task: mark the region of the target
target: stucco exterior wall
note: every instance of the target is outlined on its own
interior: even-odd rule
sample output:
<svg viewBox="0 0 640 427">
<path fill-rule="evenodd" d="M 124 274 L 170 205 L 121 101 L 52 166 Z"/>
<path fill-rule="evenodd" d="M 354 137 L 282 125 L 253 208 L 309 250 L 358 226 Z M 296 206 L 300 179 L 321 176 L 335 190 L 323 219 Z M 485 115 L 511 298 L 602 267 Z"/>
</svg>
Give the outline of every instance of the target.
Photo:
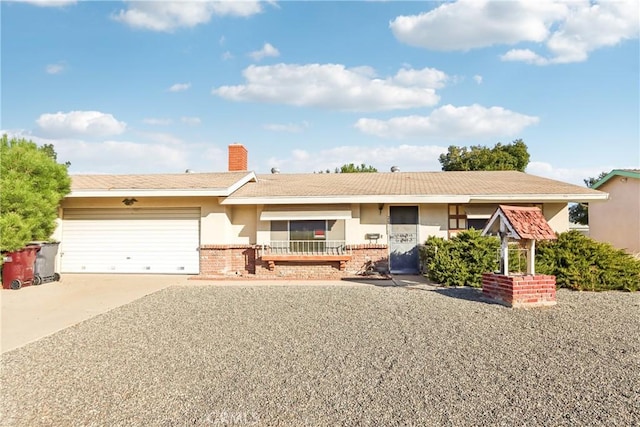
<svg viewBox="0 0 640 427">
<path fill-rule="evenodd" d="M 358 208 L 352 210 L 352 214 L 353 218 L 346 223 L 347 231 L 346 235 L 348 238 L 347 243 L 352 244 L 387 243 L 387 220 L 389 213 L 389 209 L 388 205 L 368 204 L 361 204 L 359 205 L 354 205 Z M 376 241 L 374 240 L 370 242 L 365 236 L 370 233 L 376 233 L 382 236 Z"/>
<path fill-rule="evenodd" d="M 446 238 L 448 234 L 448 204 L 423 204 L 419 206 L 420 223 L 419 226 L 419 243 L 422 244 L 431 236 Z"/>
<path fill-rule="evenodd" d="M 565 232 L 569 230 L 569 220 L 568 203 L 545 203 L 542 208 L 543 214 L 552 229 L 557 233 L 561 232 Z"/>
<path fill-rule="evenodd" d="M 223 243 L 230 244 L 256 244 L 257 221 L 258 219 L 255 206 L 237 205 L 239 206 L 230 206 L 228 210 L 230 218 L 227 240 Z"/>
<path fill-rule="evenodd" d="M 600 241 L 609 243 L 618 248 L 633 254 L 640 253 L 640 179 L 628 178 L 624 181 L 619 177 L 613 177 L 597 189 L 609 193 L 609 197 L 607 201 L 589 203 L 589 219 L 590 237 Z"/>
</svg>

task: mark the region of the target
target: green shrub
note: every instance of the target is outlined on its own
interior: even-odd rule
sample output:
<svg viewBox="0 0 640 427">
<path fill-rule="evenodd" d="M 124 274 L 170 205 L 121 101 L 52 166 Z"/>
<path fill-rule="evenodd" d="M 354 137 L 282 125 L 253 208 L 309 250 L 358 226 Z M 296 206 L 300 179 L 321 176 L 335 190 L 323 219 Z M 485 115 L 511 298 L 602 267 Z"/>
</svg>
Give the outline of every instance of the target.
<svg viewBox="0 0 640 427">
<path fill-rule="evenodd" d="M 640 261 L 621 250 L 616 249 L 609 244 L 598 242 L 575 231 L 569 231 L 558 235 L 558 240 L 541 242 L 537 245 L 536 258 L 536 272 L 543 274 L 555 275 L 557 286 L 578 290 L 597 291 L 617 290 L 638 291 L 640 287 Z"/>
<path fill-rule="evenodd" d="M 430 237 L 421 248 L 420 253 L 421 262 L 430 279 L 445 286 L 465 286 L 482 287 L 482 273 L 494 271 L 498 268 L 497 257 L 497 252 L 500 246 L 500 242 L 496 237 L 482 236 L 480 231 L 474 230 L 459 232 L 455 237 L 448 240 L 437 237 Z"/>
</svg>

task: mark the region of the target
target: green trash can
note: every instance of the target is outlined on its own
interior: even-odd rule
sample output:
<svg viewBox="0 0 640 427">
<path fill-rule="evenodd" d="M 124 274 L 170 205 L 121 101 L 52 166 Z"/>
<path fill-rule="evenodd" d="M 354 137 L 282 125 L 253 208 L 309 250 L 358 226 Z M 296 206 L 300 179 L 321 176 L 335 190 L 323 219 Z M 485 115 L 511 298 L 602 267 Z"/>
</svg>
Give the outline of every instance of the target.
<svg viewBox="0 0 640 427">
<path fill-rule="evenodd" d="M 34 273 L 34 283 L 40 284 L 43 283 L 59 281 L 60 279 L 60 274 L 55 271 L 55 258 L 57 254 L 59 246 L 59 243 L 38 243 L 40 249 L 36 255 Z"/>
</svg>

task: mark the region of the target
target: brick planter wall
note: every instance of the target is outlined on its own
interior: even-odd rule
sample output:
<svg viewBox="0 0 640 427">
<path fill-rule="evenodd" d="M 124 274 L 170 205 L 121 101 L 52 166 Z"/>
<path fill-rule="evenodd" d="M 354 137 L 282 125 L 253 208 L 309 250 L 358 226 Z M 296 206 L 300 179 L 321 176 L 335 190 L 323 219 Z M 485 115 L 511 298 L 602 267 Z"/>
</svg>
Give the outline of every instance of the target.
<svg viewBox="0 0 640 427">
<path fill-rule="evenodd" d="M 556 305 L 556 283 L 555 276 L 545 275 L 520 275 L 508 276 L 492 273 L 485 273 L 482 277 L 482 292 L 485 299 L 497 302 L 515 308 L 522 308 L 548 306 Z"/>
<path fill-rule="evenodd" d="M 373 261 L 376 271 L 388 271 L 388 252 L 387 245 L 377 244 L 349 245 L 353 257 L 347 262 L 344 270 L 340 271 L 340 263 L 336 261 L 297 262 L 293 261 L 280 262 L 276 261 L 274 271 L 269 270 L 269 264 L 260 258 L 260 249 L 254 245 L 203 245 L 200 249 L 200 278 L 227 276 L 237 277 L 238 276 L 268 279 L 339 279 L 345 277 L 351 277 L 361 270 L 367 261 Z"/>
<path fill-rule="evenodd" d="M 255 274 L 256 266 L 256 248 L 252 245 L 204 245 L 200 247 L 200 276 L 212 276 L 229 275 L 233 276 Z"/>
<path fill-rule="evenodd" d="M 255 273 L 257 277 L 268 279 L 339 279 L 345 277 L 351 277 L 361 270 L 367 261 L 373 260 L 376 270 L 388 271 L 388 252 L 387 245 L 377 244 L 364 244 L 362 245 L 352 245 L 347 247 L 351 250 L 352 258 L 346 264 L 345 269 L 341 272 L 339 262 L 333 261 L 295 262 L 297 261 L 275 262 L 275 268 L 271 271 L 267 262 L 263 261 L 259 258 L 259 253 L 256 253 Z"/>
</svg>

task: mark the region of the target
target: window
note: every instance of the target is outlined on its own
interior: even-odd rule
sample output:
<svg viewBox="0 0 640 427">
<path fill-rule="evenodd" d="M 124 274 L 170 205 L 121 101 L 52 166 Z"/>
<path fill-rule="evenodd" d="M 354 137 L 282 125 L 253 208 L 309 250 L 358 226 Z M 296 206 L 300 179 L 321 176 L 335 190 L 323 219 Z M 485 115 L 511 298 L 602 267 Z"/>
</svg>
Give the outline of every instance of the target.
<svg viewBox="0 0 640 427">
<path fill-rule="evenodd" d="M 297 221 L 289 221 L 289 238 L 290 242 L 289 246 L 292 253 L 308 253 L 325 252 L 326 228 L 326 221 L 318 220 L 299 220 Z"/>
<path fill-rule="evenodd" d="M 320 220 L 304 220 L 302 221 L 289 221 L 289 226 L 290 240 L 294 241 L 299 240 L 326 240 L 326 221 Z"/>
<path fill-rule="evenodd" d="M 467 229 L 467 223 L 466 214 L 463 205 L 449 205 L 449 230 L 463 230 Z"/>
<path fill-rule="evenodd" d="M 271 246 L 273 251 L 284 253 L 332 253 L 341 251 L 344 247 L 345 225 L 345 220 L 292 220 L 288 221 L 271 221 Z"/>
<path fill-rule="evenodd" d="M 483 218 L 469 219 L 468 217 L 467 221 L 468 229 L 474 228 L 474 229 L 482 231 L 490 218 Z"/>
</svg>

